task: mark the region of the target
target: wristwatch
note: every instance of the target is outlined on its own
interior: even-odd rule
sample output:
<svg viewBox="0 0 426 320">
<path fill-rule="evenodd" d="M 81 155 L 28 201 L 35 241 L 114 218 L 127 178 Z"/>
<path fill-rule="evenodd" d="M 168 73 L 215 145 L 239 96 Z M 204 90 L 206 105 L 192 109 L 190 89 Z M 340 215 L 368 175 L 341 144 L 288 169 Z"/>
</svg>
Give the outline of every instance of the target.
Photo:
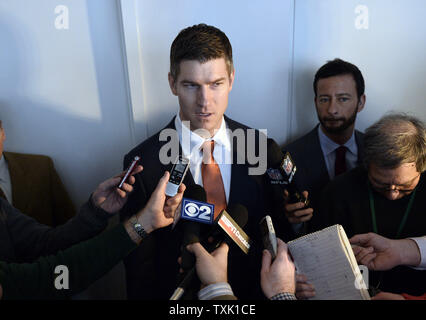
<svg viewBox="0 0 426 320">
<path fill-rule="evenodd" d="M 139 223 L 135 217 L 134 216 L 131 222 L 131 223 L 135 232 L 139 235 L 142 240 L 148 236 L 148 234 L 144 229 L 140 223 Z"/>
</svg>

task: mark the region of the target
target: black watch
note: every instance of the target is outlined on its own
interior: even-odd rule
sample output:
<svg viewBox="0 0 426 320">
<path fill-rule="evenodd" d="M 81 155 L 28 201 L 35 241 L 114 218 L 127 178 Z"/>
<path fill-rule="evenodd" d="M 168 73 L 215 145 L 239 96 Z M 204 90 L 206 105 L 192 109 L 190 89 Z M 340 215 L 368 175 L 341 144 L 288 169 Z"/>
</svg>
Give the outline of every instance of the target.
<svg viewBox="0 0 426 320">
<path fill-rule="evenodd" d="M 137 222 L 137 219 L 135 219 L 132 221 L 132 225 L 134 230 L 141 238 L 142 239 L 146 238 L 148 235 L 148 233 L 147 233 L 139 222 Z"/>
</svg>

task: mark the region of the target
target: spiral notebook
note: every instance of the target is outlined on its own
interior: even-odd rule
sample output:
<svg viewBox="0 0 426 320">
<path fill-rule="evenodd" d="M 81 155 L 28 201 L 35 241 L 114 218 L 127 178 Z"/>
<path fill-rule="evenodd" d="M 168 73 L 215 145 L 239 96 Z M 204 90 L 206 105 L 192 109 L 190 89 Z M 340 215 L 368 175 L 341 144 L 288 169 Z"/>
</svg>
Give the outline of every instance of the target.
<svg viewBox="0 0 426 320">
<path fill-rule="evenodd" d="M 297 273 L 306 275 L 308 282 L 314 285 L 315 289 L 316 295 L 312 300 L 370 300 L 369 294 L 349 241 L 343 228 L 341 225 L 334 225 L 320 231 L 306 235 L 292 241 L 288 242 L 288 246 L 295 263 Z"/>
</svg>

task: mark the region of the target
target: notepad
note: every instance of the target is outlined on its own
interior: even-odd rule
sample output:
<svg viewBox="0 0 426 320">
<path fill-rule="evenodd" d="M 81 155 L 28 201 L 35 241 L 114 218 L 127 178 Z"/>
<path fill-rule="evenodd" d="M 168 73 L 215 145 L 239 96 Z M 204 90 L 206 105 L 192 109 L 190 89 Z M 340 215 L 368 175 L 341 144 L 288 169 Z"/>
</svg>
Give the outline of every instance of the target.
<svg viewBox="0 0 426 320">
<path fill-rule="evenodd" d="M 309 283 L 314 284 L 316 295 L 312 300 L 370 300 L 369 294 L 349 241 L 343 228 L 341 225 L 334 225 L 320 231 L 303 236 L 288 243 L 289 250 L 294 260 L 297 272 L 306 276 Z"/>
</svg>

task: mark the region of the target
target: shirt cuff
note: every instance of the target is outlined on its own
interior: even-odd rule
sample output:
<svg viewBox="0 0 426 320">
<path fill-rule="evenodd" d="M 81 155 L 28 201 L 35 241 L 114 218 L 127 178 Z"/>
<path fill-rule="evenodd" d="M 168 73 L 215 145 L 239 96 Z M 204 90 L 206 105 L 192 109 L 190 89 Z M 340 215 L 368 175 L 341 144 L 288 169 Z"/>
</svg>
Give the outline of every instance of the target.
<svg viewBox="0 0 426 320">
<path fill-rule="evenodd" d="M 283 292 L 281 293 L 279 293 L 271 297 L 270 300 L 297 300 L 297 299 L 293 293 Z"/>
<path fill-rule="evenodd" d="M 417 246 L 419 247 L 421 259 L 420 264 L 415 268 L 424 269 L 426 268 L 426 235 L 425 237 L 411 238 L 410 239 L 416 242 Z"/>
<path fill-rule="evenodd" d="M 198 293 L 199 300 L 210 300 L 216 298 L 214 297 L 229 295 L 234 296 L 233 292 L 229 283 L 223 282 L 224 283 L 219 283 L 211 284 L 200 290 Z"/>
</svg>

